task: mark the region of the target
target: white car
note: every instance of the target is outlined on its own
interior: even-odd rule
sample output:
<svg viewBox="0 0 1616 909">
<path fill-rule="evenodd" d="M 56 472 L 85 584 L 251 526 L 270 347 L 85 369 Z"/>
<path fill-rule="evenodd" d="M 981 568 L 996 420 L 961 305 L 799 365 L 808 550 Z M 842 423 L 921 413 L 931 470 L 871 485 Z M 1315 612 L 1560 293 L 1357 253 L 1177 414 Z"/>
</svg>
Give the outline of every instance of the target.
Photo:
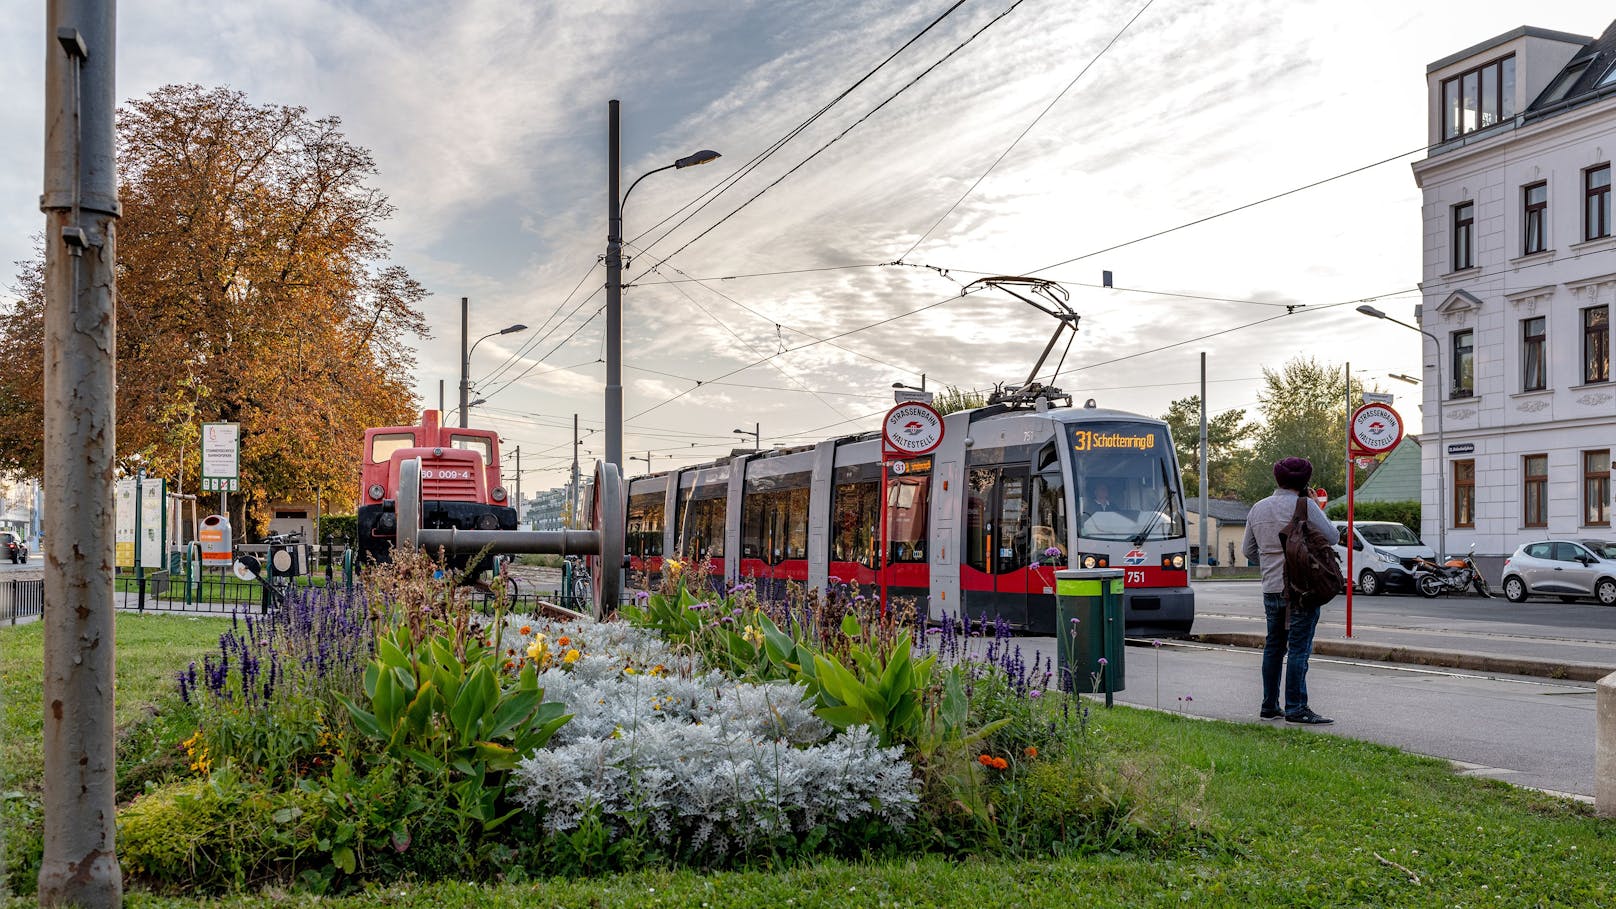
<svg viewBox="0 0 1616 909">
<path fill-rule="evenodd" d="M 1435 561 L 1436 553 L 1405 525 L 1394 522 L 1372 521 L 1353 521 L 1353 527 L 1356 537 L 1353 556 L 1352 572 L 1355 576 L 1355 592 L 1372 596 L 1394 588 L 1416 590 L 1414 571 L 1416 557 Z M 1344 521 L 1332 521 L 1339 534 L 1335 550 L 1342 567 L 1343 576 L 1347 576 L 1346 544 L 1348 524 Z"/>
<path fill-rule="evenodd" d="M 1603 605 L 1616 607 L 1616 560 L 1606 558 L 1581 542 L 1566 540 L 1547 540 L 1522 544 L 1505 563 L 1503 571 L 1503 584 L 1505 595 L 1511 602 L 1519 603 L 1534 595 L 1553 595 L 1570 602 L 1590 596 Z"/>
</svg>

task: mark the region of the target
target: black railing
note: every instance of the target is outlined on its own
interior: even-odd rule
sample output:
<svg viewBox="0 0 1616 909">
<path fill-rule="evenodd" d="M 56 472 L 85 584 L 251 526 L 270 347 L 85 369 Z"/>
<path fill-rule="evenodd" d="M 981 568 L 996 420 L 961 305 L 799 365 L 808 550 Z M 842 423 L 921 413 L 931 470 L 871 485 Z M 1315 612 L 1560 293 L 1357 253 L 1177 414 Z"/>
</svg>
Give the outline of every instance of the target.
<svg viewBox="0 0 1616 909">
<path fill-rule="evenodd" d="M 0 622 L 15 624 L 21 619 L 41 616 L 43 612 L 44 588 L 43 579 L 25 580 L 9 579 L 0 582 Z"/>
</svg>

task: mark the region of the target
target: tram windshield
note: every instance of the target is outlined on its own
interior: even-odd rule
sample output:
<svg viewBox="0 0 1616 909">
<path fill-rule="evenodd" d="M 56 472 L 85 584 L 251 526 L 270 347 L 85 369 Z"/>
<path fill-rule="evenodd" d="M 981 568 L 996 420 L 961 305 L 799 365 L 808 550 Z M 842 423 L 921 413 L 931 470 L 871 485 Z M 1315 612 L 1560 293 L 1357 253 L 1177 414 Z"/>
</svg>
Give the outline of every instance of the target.
<svg viewBox="0 0 1616 909">
<path fill-rule="evenodd" d="M 1072 425 L 1068 429 L 1072 449 L 1080 534 L 1085 539 L 1134 542 L 1180 538 L 1185 536 L 1185 520 L 1177 468 L 1166 428 L 1158 424 L 1112 421 Z"/>
</svg>

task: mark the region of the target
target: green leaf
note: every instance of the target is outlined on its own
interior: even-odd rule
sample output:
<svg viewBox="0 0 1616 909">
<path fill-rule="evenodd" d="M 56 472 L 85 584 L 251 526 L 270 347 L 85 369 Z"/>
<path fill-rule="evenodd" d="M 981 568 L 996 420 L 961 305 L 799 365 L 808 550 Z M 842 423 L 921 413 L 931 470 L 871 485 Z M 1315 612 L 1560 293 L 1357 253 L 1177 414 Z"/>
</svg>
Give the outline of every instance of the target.
<svg viewBox="0 0 1616 909">
<path fill-rule="evenodd" d="M 432 682 L 424 682 L 404 712 L 410 729 L 417 735 L 423 735 L 426 731 L 430 722 L 437 692 Z"/>
<path fill-rule="evenodd" d="M 468 742 L 479 737 L 486 715 L 498 697 L 498 685 L 486 664 L 479 664 L 466 679 L 449 710 L 449 719 L 461 742 Z"/>
<path fill-rule="evenodd" d="M 844 614 L 841 624 L 841 632 L 846 636 L 856 640 L 861 638 L 862 634 L 862 628 L 857 618 L 852 612 Z"/>
<path fill-rule="evenodd" d="M 519 690 L 506 695 L 496 708 L 486 735 L 488 739 L 506 739 L 519 727 L 525 725 L 542 700 L 542 692 L 535 690 Z"/>
<path fill-rule="evenodd" d="M 279 809 L 273 813 L 272 818 L 276 824 L 284 824 L 296 819 L 303 814 L 302 809 L 294 806 Z"/>
<path fill-rule="evenodd" d="M 356 727 L 365 735 L 371 738 L 386 741 L 390 736 L 390 730 L 383 729 L 374 716 L 360 708 L 345 696 L 337 695 L 340 701 L 349 713 Z"/>
<path fill-rule="evenodd" d="M 512 748 L 493 742 L 481 741 L 474 744 L 476 758 L 485 763 L 488 770 L 496 772 L 509 770 L 515 767 L 521 755 Z"/>
<path fill-rule="evenodd" d="M 332 862 L 345 873 L 352 874 L 356 867 L 356 858 L 352 849 L 348 846 L 340 846 L 332 852 Z"/>
<path fill-rule="evenodd" d="M 845 730 L 853 726 L 863 724 L 873 725 L 872 719 L 868 711 L 856 706 L 837 706 L 815 708 L 814 713 L 837 730 Z"/>
<path fill-rule="evenodd" d="M 400 647 L 387 637 L 378 637 L 377 646 L 377 657 L 382 665 L 391 668 L 403 668 L 407 670 L 412 670 L 412 662 L 407 654 Z"/>
</svg>

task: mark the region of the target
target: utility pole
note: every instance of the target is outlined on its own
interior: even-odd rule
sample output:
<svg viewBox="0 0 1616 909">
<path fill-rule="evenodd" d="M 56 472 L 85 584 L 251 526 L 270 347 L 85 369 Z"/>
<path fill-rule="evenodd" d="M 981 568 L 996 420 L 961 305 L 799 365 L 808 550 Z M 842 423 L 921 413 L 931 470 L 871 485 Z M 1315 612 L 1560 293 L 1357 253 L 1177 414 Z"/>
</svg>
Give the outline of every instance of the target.
<svg viewBox="0 0 1616 909">
<path fill-rule="evenodd" d="M 465 429 L 468 425 L 469 383 L 468 315 L 469 302 L 467 297 L 461 297 L 461 336 L 462 340 L 461 365 L 461 373 L 459 389 L 459 426 Z"/>
<path fill-rule="evenodd" d="M 440 414 L 444 411 L 445 405 L 445 381 L 440 379 L 439 382 L 439 409 Z"/>
<path fill-rule="evenodd" d="M 1209 456 L 1208 445 L 1208 413 L 1206 367 L 1206 353 L 1202 351 L 1200 357 L 1200 425 L 1199 468 L 1199 520 L 1200 564 L 1209 566 L 1208 533 L 1208 492 L 1209 488 L 1208 471 Z"/>
<path fill-rule="evenodd" d="M 40 905 L 122 906 L 121 872 L 115 852 L 114 585 L 115 338 L 117 181 L 115 138 L 115 0 L 51 0 L 47 5 L 44 177 L 40 208 L 47 215 L 44 330 L 45 572 L 43 715 L 43 857 L 37 881 Z"/>
<path fill-rule="evenodd" d="M 622 238 L 620 183 L 620 147 L 619 102 L 614 98 L 609 101 L 608 206 L 608 242 L 605 263 L 607 272 L 606 293 L 607 324 L 606 331 L 606 390 L 605 401 L 606 445 L 605 460 L 622 471 L 623 465 L 622 437 L 623 423 L 623 404 L 621 378 L 622 314 L 621 296 Z"/>
<path fill-rule="evenodd" d="M 572 468 L 566 519 L 563 527 L 572 528 L 576 512 L 579 488 L 579 460 L 578 456 L 579 444 L 579 415 L 575 412 L 574 417 L 573 448 Z"/>
<path fill-rule="evenodd" d="M 514 449 L 515 465 L 515 499 L 517 514 L 517 521 L 520 526 L 523 520 L 521 502 L 522 504 L 521 485 L 520 445 Z"/>
</svg>

